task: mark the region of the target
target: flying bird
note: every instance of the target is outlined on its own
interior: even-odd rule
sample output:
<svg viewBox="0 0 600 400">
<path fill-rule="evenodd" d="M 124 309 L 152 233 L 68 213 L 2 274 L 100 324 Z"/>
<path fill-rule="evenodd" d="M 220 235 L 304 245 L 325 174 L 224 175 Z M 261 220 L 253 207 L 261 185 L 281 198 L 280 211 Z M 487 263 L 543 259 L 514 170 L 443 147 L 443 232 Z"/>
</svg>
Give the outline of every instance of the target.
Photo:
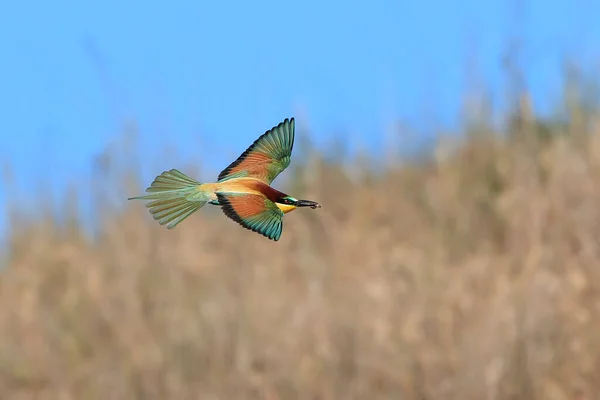
<svg viewBox="0 0 600 400">
<path fill-rule="evenodd" d="M 215 183 L 201 183 L 176 169 L 165 171 L 158 175 L 146 190 L 147 195 L 128 198 L 128 200 L 151 200 L 146 206 L 153 217 L 160 224 L 172 229 L 193 213 L 207 204 L 220 206 L 225 215 L 245 228 L 278 242 L 282 233 L 284 215 L 300 207 L 321 208 L 320 204 L 314 201 L 297 199 L 272 187 L 271 182 L 290 165 L 295 133 L 295 121 L 293 117 L 285 120 L 263 134 L 250 145 L 239 157 L 220 173 Z"/>
</svg>

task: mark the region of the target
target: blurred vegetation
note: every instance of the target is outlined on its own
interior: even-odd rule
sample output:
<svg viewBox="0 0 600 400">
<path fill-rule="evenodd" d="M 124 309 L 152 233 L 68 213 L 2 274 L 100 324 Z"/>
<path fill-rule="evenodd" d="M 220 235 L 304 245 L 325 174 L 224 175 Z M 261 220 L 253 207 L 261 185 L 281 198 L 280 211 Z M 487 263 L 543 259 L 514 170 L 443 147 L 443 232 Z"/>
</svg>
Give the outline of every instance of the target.
<svg viewBox="0 0 600 400">
<path fill-rule="evenodd" d="M 140 192 L 150 183 L 139 180 L 136 166 L 122 166 L 116 153 L 101 161 L 93 195 L 99 230 L 94 238 L 86 233 L 77 211 L 77 189 L 64 205 L 66 220 L 57 219 L 51 211 L 30 218 L 18 203 L 9 206 L 10 230 L 0 280 L 0 392 L 3 399 L 432 399 L 596 399 L 600 389 L 600 126 L 594 100 L 571 79 L 561 108 L 553 118 L 540 119 L 525 92 L 519 93 L 501 131 L 483 117 L 451 140 L 441 140 L 433 152 L 419 160 L 388 159 L 383 169 L 374 174 L 370 158 L 331 158 L 315 149 L 295 158 L 286 174 L 293 179 L 275 181 L 275 186 L 323 204 L 322 210 L 302 210 L 286 216 L 283 236 L 277 244 L 239 227 L 214 208 L 201 210 L 171 232 L 153 222 L 142 203 L 123 204 L 126 197 Z M 172 165 L 196 177 L 193 167 Z M 38 206 L 48 210 L 43 197 Z"/>
</svg>

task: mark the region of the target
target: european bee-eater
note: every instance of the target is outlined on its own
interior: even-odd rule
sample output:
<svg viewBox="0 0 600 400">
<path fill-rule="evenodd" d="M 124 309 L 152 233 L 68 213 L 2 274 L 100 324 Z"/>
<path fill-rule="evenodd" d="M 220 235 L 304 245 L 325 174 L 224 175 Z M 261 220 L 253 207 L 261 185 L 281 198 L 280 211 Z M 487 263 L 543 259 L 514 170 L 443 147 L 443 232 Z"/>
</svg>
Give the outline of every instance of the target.
<svg viewBox="0 0 600 400">
<path fill-rule="evenodd" d="M 295 129 L 295 118 L 287 119 L 264 133 L 233 162 L 219 174 L 217 183 L 200 183 L 176 169 L 162 172 L 145 191 L 150 194 L 127 199 L 153 200 L 146 205 L 153 217 L 161 225 L 167 224 L 167 229 L 172 229 L 190 215 L 207 204 L 220 206 L 225 215 L 242 226 L 277 242 L 282 234 L 284 215 L 300 207 L 321 208 L 319 203 L 307 200 L 299 200 L 270 186 L 271 182 L 284 170 L 289 166 L 294 143 Z"/>
</svg>

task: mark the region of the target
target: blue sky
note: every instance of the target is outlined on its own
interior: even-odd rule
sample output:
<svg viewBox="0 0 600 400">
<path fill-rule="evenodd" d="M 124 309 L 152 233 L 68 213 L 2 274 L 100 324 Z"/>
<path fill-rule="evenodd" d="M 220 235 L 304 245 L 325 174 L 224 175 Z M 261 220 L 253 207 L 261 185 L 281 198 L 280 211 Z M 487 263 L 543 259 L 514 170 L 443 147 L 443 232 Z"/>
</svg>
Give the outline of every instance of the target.
<svg viewBox="0 0 600 400">
<path fill-rule="evenodd" d="M 315 144 L 326 144 L 334 131 L 352 134 L 351 144 L 361 143 L 376 151 L 382 148 L 385 129 L 399 119 L 426 129 L 457 125 L 462 95 L 470 82 L 466 58 L 475 55 L 479 78 L 500 97 L 504 78 L 500 61 L 510 35 L 522 36 L 526 80 L 541 108 L 548 107 L 560 88 L 560 61 L 566 55 L 593 65 L 600 53 L 600 2 L 535 0 L 519 2 L 495 0 L 448 1 L 436 0 L 424 1 L 380 0 L 369 2 L 329 0 L 237 2 L 109 0 L 84 2 L 69 0 L 21 1 L 0 4 L 0 141 L 0 164 L 10 163 L 19 186 L 18 193 L 32 196 L 38 182 L 47 182 L 58 197 L 69 180 L 88 180 L 93 158 L 120 139 L 124 120 L 136 120 L 140 129 L 141 160 L 149 180 L 158 170 L 179 166 L 159 156 L 167 147 L 177 150 L 182 164 L 197 159 L 216 172 L 244 150 L 257 136 L 287 116 L 295 115 L 308 125 Z M 6 199 L 7 189 L 0 184 L 0 208 Z M 0 230 L 7 223 L 0 211 Z M 405 139 L 428 140 L 429 136 Z M 434 119 L 427 112 L 435 109 Z"/>
</svg>

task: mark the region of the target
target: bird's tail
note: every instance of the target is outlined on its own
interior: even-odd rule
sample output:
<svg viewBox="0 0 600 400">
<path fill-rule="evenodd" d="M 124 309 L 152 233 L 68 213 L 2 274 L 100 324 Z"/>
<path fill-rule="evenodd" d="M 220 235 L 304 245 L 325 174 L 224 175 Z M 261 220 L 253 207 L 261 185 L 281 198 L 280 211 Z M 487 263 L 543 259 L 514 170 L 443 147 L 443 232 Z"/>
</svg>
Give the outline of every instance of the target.
<svg viewBox="0 0 600 400">
<path fill-rule="evenodd" d="M 153 217 L 161 225 L 167 224 L 168 230 L 173 228 L 190 215 L 205 205 L 210 201 L 210 197 L 209 193 L 202 191 L 199 187 L 201 183 L 189 177 L 176 169 L 162 172 L 159 176 L 158 175 L 146 190 L 147 195 L 128 198 L 128 200 L 153 200 L 146 204 L 146 206 Z"/>
</svg>

